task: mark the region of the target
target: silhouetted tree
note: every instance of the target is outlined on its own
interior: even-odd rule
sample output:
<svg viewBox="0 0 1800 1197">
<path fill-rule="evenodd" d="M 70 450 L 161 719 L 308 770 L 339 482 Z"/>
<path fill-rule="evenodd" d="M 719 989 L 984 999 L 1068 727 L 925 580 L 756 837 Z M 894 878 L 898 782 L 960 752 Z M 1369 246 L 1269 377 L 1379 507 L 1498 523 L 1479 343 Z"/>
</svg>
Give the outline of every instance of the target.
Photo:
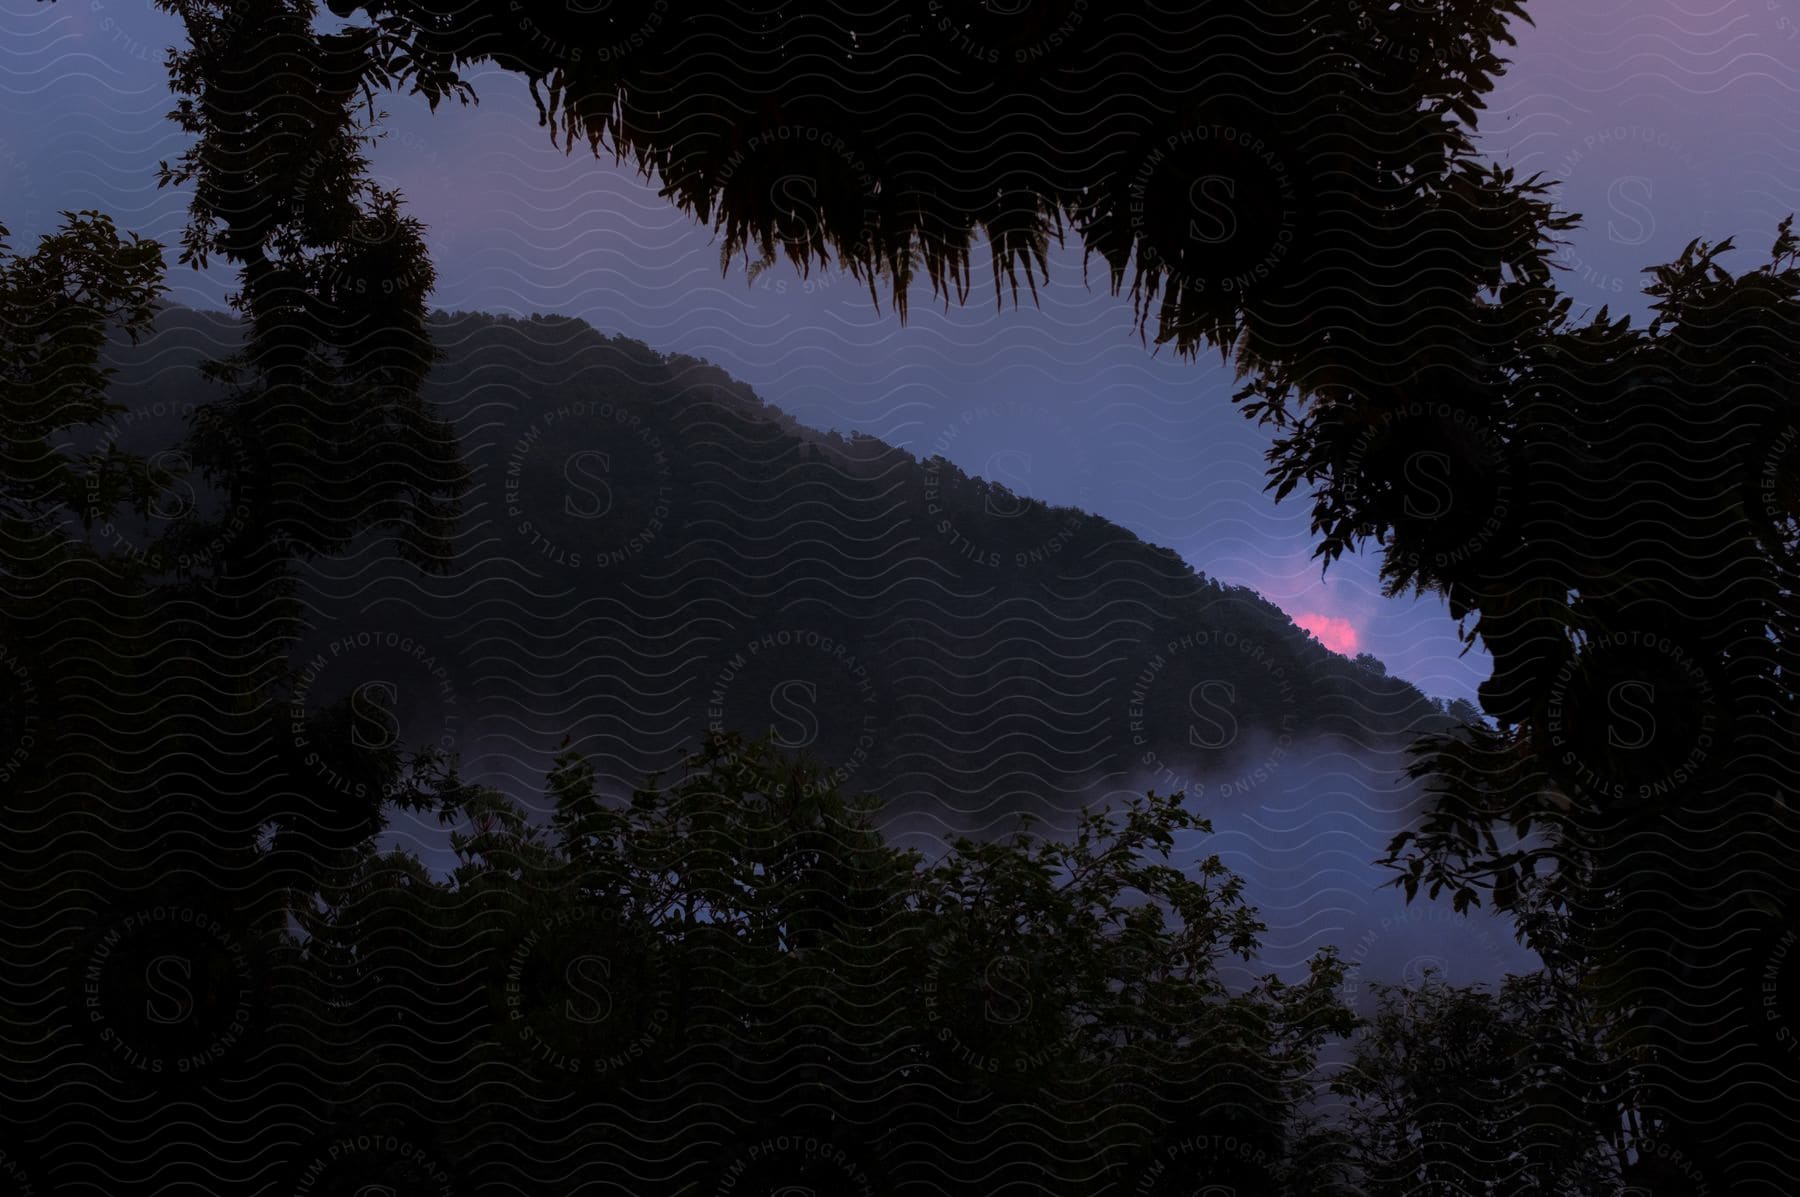
<svg viewBox="0 0 1800 1197">
<path fill-rule="evenodd" d="M 1399 517 L 1396 480 L 1367 474 L 1319 487 L 1315 523 L 1388 541 L 1384 567 L 1393 585 L 1439 589 L 1494 657 L 1494 674 L 1480 688 L 1486 720 L 1425 740 L 1415 770 L 1437 794 L 1423 822 L 1391 845 L 1407 893 L 1451 891 L 1458 908 L 1485 898 L 1508 911 L 1554 967 L 1589 974 L 1644 1064 L 1645 1130 L 1721 1185 L 1775 1186 L 1788 1167 L 1790 1095 L 1800 1075 L 1767 1038 L 1791 1017 L 1791 1000 L 1766 986 L 1797 908 L 1793 860 L 1800 828 L 1783 794 L 1796 774 L 1793 507 L 1800 242 L 1784 220 L 1767 264 L 1735 276 L 1717 260 L 1731 246 L 1695 244 L 1655 274 L 1656 317 L 1642 330 L 1601 313 L 1588 325 L 1570 325 L 1559 310 L 1490 374 L 1465 382 L 1467 497 L 1488 494 L 1489 543 L 1472 555 L 1435 557 L 1428 528 Z M 1341 415 L 1323 409 L 1295 434 L 1318 462 L 1355 434 Z"/>
<path fill-rule="evenodd" d="M 1378 1010 L 1359 1036 L 1349 1068 L 1333 1082 L 1334 1090 L 1349 1099 L 1348 1138 L 1367 1197 L 1508 1197 L 1512 1195 L 1579 1197 L 1616 1191 L 1626 1159 L 1629 1070 L 1611 1056 L 1589 1003 L 1545 974 L 1508 977 L 1498 990 L 1448 986 L 1431 974 L 1417 987 L 1377 986 Z"/>
<path fill-rule="evenodd" d="M 469 1183 L 574 1192 L 589 1177 L 632 1167 L 646 1192 L 712 1193 L 725 1184 L 833 1184 L 886 1193 L 954 1171 L 987 1176 L 987 1192 L 1132 1193 L 1167 1170 L 1192 1187 L 1215 1181 L 1255 1191 L 1319 1192 L 1337 1161 L 1297 1151 L 1309 1132 L 1302 1114 L 1320 1044 L 1352 1024 L 1336 995 L 1343 971 L 1329 952 L 1314 959 L 1299 980 L 1227 988 L 1217 971 L 1225 956 L 1250 957 L 1262 926 L 1241 900 L 1242 882 L 1211 856 L 1189 874 L 1166 863 L 1176 834 L 1209 830 L 1174 799 L 1149 796 L 1117 812 L 1092 812 L 1068 841 L 961 842 L 935 862 L 884 844 L 869 800 L 841 797 L 828 768 L 734 736 L 709 736 L 672 784 L 653 779 L 626 800 L 601 796 L 587 762 L 566 749 L 547 780 L 553 819 L 540 828 L 500 794 L 446 780 L 443 811 L 461 861 L 448 880 L 432 880 L 405 853 L 364 851 L 336 880 L 319 912 L 301 915 L 309 1008 L 321 1026 L 325 1075 L 341 1067 L 363 1078 L 341 1115 L 346 1124 L 402 1122 Z"/>
</svg>

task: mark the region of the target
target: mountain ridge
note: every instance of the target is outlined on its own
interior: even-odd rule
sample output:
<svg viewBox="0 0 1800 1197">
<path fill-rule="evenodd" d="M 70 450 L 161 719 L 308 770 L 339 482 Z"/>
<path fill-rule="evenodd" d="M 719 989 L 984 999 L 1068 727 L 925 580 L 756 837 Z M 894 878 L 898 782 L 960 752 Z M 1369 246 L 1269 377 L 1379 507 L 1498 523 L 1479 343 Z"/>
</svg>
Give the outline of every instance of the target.
<svg viewBox="0 0 1800 1197">
<path fill-rule="evenodd" d="M 840 787 L 877 796 L 885 835 L 934 856 L 947 834 L 1006 835 L 1030 816 L 1037 831 L 1066 832 L 1080 808 L 1179 789 L 1215 829 L 1204 843 L 1267 900 L 1263 961 L 1285 970 L 1329 943 L 1348 947 L 1358 977 L 1400 977 L 1425 965 L 1489 979 L 1522 962 L 1505 929 L 1444 924 L 1425 955 L 1386 872 L 1371 864 L 1420 804 L 1418 785 L 1403 778 L 1414 736 L 1454 721 L 1413 685 L 1330 651 L 1254 590 L 1226 585 L 1098 515 L 1049 506 L 867 435 L 810 430 L 714 365 L 596 332 L 575 318 L 438 313 L 431 326 L 444 355 L 427 384 L 472 473 L 464 513 L 440 572 L 419 572 L 373 535 L 301 569 L 308 630 L 296 654 L 296 710 L 347 696 L 397 742 L 459 751 L 465 779 L 502 789 L 539 817 L 548 814 L 542 779 L 564 742 L 588 756 L 603 791 L 621 799 L 649 776 L 671 774 L 710 728 L 742 730 L 833 764 Z M 172 308 L 140 346 L 114 345 L 115 397 L 131 412 L 164 411 L 133 423 L 131 449 L 148 450 L 178 430 L 173 414 L 227 394 L 197 379 L 201 359 L 231 352 L 238 327 L 228 315 Z M 388 840 L 447 863 L 436 817 L 392 812 Z M 943 527 L 988 550 L 976 561 Z"/>
<path fill-rule="evenodd" d="M 887 752 L 883 798 L 1059 791 L 1069 776 L 1125 782 L 1142 770 L 1174 782 L 1222 764 L 1247 730 L 1300 737 L 1334 736 L 1389 753 L 1443 710 L 1414 687 L 1329 651 L 1260 594 L 1223 584 L 1099 515 L 1026 498 L 936 456 L 921 458 L 867 434 L 811 430 L 711 363 L 598 332 L 576 317 L 435 312 L 431 324 L 442 355 L 427 390 L 457 430 L 474 477 L 454 555 L 438 578 L 393 568 L 374 539 L 308 569 L 312 612 L 321 634 L 359 619 L 378 629 L 408 627 L 465 646 L 456 698 L 507 691 L 516 697 L 481 716 L 477 752 L 485 777 L 528 792 L 539 773 L 523 727 L 552 744 L 583 730 L 545 721 L 606 703 L 505 666 L 581 659 L 596 620 L 643 651 L 595 655 L 614 693 L 637 704 L 595 728 L 606 774 L 619 785 L 670 766 L 679 750 L 661 722 L 674 689 L 707 690 L 708 726 L 737 718 L 776 729 L 785 746 L 844 754 L 861 729 L 827 727 L 832 699 L 868 705 L 887 735 L 937 755 L 922 771 L 916 748 Z M 237 326 L 227 314 L 168 308 L 142 347 L 114 347 L 126 409 L 144 410 L 200 356 L 227 352 Z M 801 638 L 758 661 L 718 684 L 731 662 L 770 635 Z M 668 686 L 675 657 L 688 669 L 704 660 L 707 685 Z M 635 732 L 661 751 L 615 752 L 611 743 Z M 941 783 L 934 795 L 893 782 L 921 772 Z M 985 684 L 952 658 L 973 647 Z M 830 642 L 824 662 L 795 655 Z M 1103 716 L 1091 698 L 1104 689 L 1112 700 Z M 829 661 L 854 660 L 847 679 Z M 1186 705 L 1186 730 L 1168 711 Z"/>
</svg>

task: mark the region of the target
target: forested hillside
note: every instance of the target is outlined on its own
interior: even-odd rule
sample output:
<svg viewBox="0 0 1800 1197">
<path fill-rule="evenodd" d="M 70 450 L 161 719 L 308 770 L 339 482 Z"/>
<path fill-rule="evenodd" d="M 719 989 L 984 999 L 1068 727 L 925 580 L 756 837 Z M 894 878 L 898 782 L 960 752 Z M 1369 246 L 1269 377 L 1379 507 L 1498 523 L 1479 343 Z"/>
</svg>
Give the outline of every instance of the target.
<svg viewBox="0 0 1800 1197">
<path fill-rule="evenodd" d="M 923 460 L 871 437 L 808 430 L 709 364 L 596 333 L 578 319 L 439 315 L 431 397 L 454 423 L 474 478 L 449 570 L 438 577 L 387 567 L 374 540 L 310 573 L 309 699 L 337 698 L 348 657 L 384 662 L 387 687 L 363 688 L 374 733 L 460 750 L 469 775 L 529 796 L 563 736 L 570 735 L 617 791 L 675 763 L 709 727 L 772 734 L 781 748 L 811 751 L 896 816 L 927 811 L 958 829 L 992 828 L 1019 812 L 1066 813 L 1100 793 L 1151 788 L 1219 799 L 1256 793 L 1303 742 L 1313 751 L 1348 750 L 1397 775 L 1405 741 L 1440 712 L 1411 686 L 1329 652 L 1253 591 L 1224 585 L 1100 517 L 1020 498 L 939 458 Z M 165 442 L 199 383 L 192 367 L 237 332 L 227 318 L 175 308 L 162 314 L 156 335 L 119 353 L 113 438 L 125 449 Z M 150 537 L 122 524 L 114 535 Z"/>
</svg>

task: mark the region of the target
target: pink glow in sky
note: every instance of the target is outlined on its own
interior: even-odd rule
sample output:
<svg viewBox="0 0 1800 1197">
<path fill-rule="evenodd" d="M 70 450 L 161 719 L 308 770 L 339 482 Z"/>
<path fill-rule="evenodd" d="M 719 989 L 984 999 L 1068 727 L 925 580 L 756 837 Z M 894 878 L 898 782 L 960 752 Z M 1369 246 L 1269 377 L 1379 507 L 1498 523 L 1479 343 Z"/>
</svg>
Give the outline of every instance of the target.
<svg viewBox="0 0 1800 1197">
<path fill-rule="evenodd" d="M 1358 652 L 1359 634 L 1355 625 L 1347 618 L 1309 612 L 1293 616 L 1295 624 L 1313 635 L 1330 650 L 1347 656 Z"/>
</svg>

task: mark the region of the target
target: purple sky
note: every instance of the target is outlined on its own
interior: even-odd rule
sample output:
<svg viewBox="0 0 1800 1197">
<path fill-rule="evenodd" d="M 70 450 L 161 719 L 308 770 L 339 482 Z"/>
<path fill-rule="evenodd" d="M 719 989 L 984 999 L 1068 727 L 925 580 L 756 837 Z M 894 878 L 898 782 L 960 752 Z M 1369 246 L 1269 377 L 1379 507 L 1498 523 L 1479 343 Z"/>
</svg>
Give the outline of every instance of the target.
<svg viewBox="0 0 1800 1197">
<path fill-rule="evenodd" d="M 1298 498 L 1276 507 L 1260 485 L 1265 435 L 1230 409 L 1228 370 L 1147 352 L 1135 339 L 1126 303 L 1083 281 L 1078 246 L 1056 257 L 1041 308 L 997 311 L 980 273 L 969 306 L 944 312 L 921 299 L 905 329 L 846 279 L 816 276 L 809 286 L 783 264 L 749 285 L 740 266 L 721 279 L 716 241 L 628 172 L 550 147 L 520 79 L 489 70 L 474 78 L 481 106 L 431 115 L 420 101 L 390 97 L 391 134 L 374 163 L 427 223 L 441 280 L 436 306 L 514 313 L 554 311 L 581 316 L 598 328 L 714 361 L 811 425 L 868 431 L 924 455 L 935 451 L 1041 499 L 1087 507 L 1180 552 L 1205 573 L 1259 589 L 1333 644 L 1372 651 L 1431 694 L 1469 697 L 1487 665 L 1476 653 L 1464 656 L 1440 601 L 1381 598 L 1369 559 L 1342 561 L 1322 582 Z M 1534 6 L 1537 28 L 1521 28 L 1514 63 L 1483 118 L 1482 146 L 1495 157 L 1563 181 L 1562 202 L 1588 218 L 1567 252 L 1564 284 L 1580 305 L 1642 311 L 1640 267 L 1673 257 L 1692 236 L 1733 237 L 1760 257 L 1781 217 L 1800 206 L 1800 0 L 1587 0 Z M 20 244 L 52 225 L 58 208 L 100 207 L 127 227 L 174 243 L 183 222 L 184 195 L 154 189 L 155 164 L 180 152 L 161 60 L 178 27 L 146 0 L 10 0 L 0 8 L 0 217 Z M 176 301 L 216 307 L 230 278 L 171 270 Z M 1019 419 L 1038 408 L 1056 419 Z"/>
</svg>

